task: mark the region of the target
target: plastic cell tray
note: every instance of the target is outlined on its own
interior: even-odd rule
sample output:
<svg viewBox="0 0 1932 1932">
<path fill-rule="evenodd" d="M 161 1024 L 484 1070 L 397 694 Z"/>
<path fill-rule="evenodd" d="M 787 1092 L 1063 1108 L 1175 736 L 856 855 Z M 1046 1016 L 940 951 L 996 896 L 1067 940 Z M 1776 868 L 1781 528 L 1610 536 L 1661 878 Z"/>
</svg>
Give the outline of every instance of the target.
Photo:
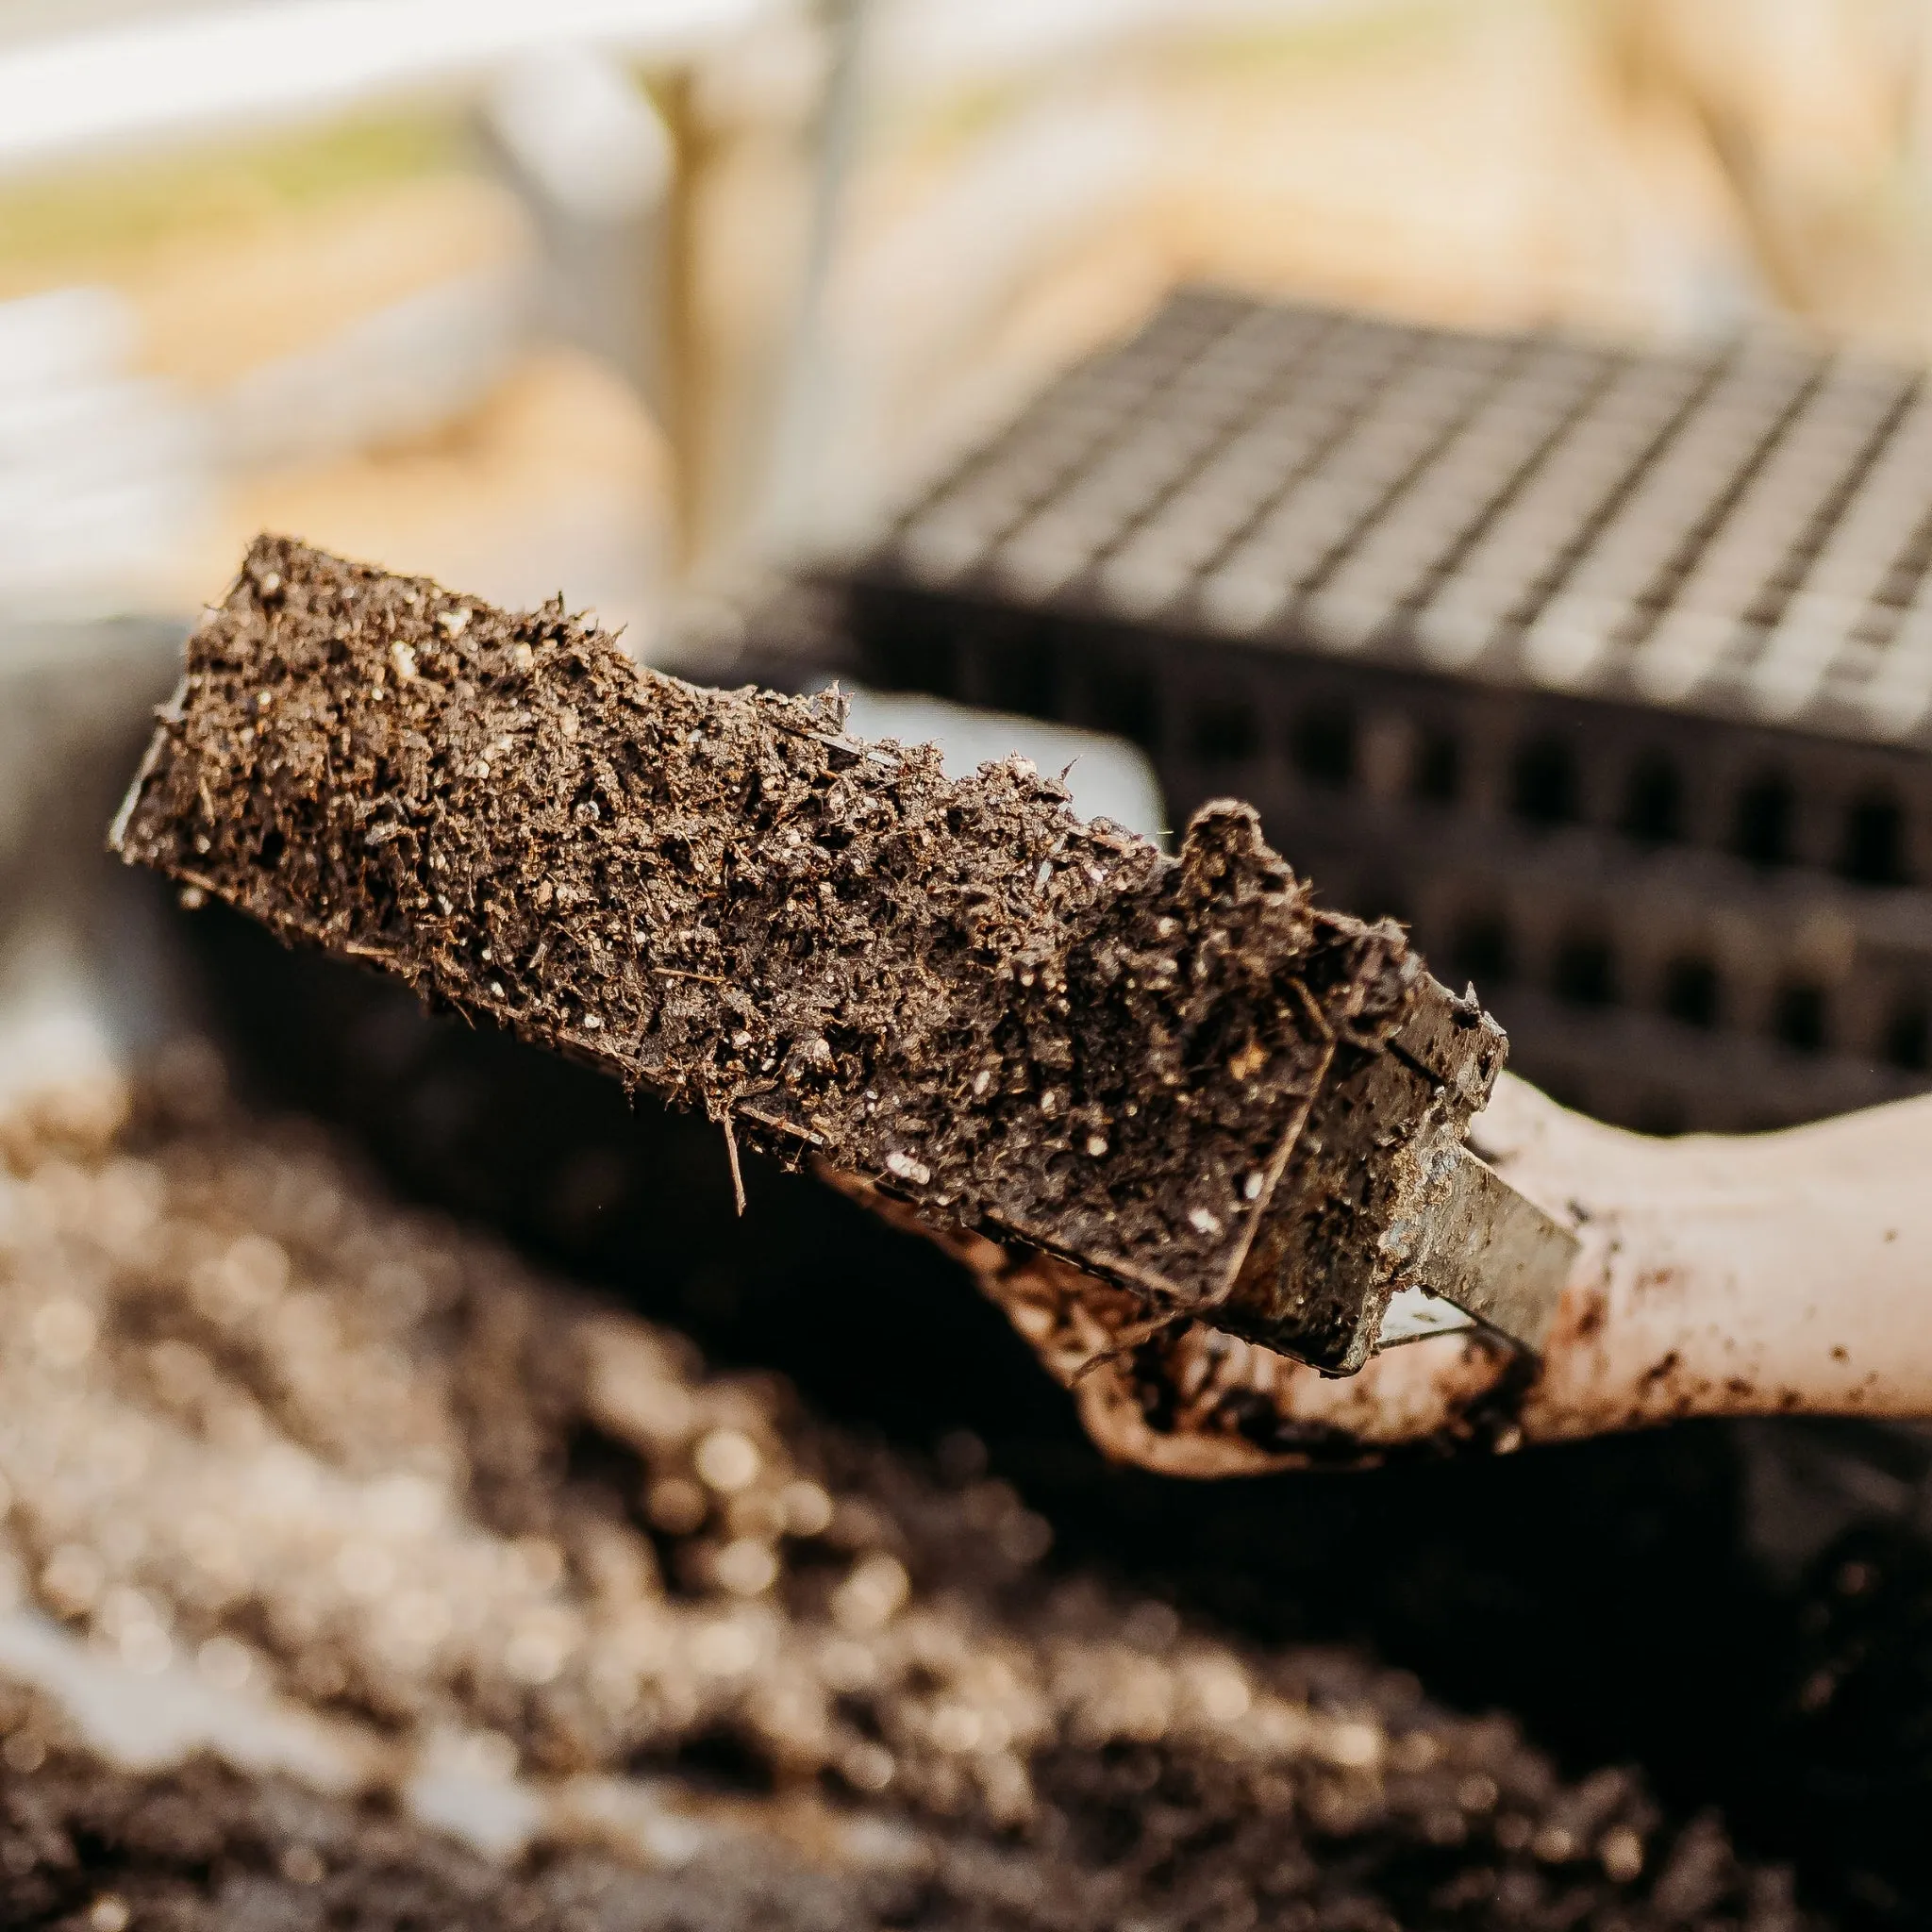
<svg viewBox="0 0 1932 1932">
<path fill-rule="evenodd" d="M 801 667 L 1125 735 L 1153 758 L 1176 823 L 1208 796 L 1253 798 L 1284 853 L 1336 904 L 1406 919 L 1443 976 L 1474 979 L 1510 1029 L 1517 1069 L 1604 1116 L 1659 1130 L 1769 1126 L 1932 1087 L 1932 393 L 1918 375 L 1773 341 L 1648 355 L 1551 335 L 1479 336 L 1196 291 L 1176 296 L 1136 338 L 1073 370 L 914 503 L 864 557 L 816 576 L 831 620 L 753 638 L 765 675 Z"/>
</svg>

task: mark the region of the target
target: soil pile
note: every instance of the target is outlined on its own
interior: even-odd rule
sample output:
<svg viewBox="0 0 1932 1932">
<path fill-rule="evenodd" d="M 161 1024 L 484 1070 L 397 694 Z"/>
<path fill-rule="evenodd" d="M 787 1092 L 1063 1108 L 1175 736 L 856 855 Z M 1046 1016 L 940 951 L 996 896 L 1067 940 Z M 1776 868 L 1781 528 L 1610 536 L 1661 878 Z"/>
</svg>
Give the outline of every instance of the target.
<svg viewBox="0 0 1932 1932">
<path fill-rule="evenodd" d="M 1453 1715 L 1406 1674 L 1323 1646 L 1254 1644 L 1048 1556 L 1052 1530 L 963 1446 L 934 1467 L 815 1418 L 776 1377 L 711 1373 L 679 1336 L 531 1273 L 495 1243 L 387 1200 L 306 1124 L 265 1125 L 228 1108 L 206 1061 L 182 1064 L 123 1117 L 68 1103 L 8 1126 L 0 1280 L 0 1460 L 10 1591 L 137 1676 L 177 1674 L 326 1714 L 371 1746 L 370 1799 L 322 1798 L 204 1764 L 142 1779 L 99 1772 L 39 1706 L 9 1702 L 0 1759 L 0 1875 L 20 1922 L 124 1924 L 136 1907 L 175 1924 L 404 1924 L 1097 1926 L 1794 1926 L 1787 1874 L 1737 1858 L 1715 1823 L 1667 1824 L 1638 1775 L 1616 1768 L 1565 1777 L 1507 1719 Z M 382 1803 L 453 1738 L 522 1791 L 651 1790 L 730 1829 L 687 1846 L 675 1884 L 549 1822 L 493 1891 L 479 1864 Z"/>
</svg>

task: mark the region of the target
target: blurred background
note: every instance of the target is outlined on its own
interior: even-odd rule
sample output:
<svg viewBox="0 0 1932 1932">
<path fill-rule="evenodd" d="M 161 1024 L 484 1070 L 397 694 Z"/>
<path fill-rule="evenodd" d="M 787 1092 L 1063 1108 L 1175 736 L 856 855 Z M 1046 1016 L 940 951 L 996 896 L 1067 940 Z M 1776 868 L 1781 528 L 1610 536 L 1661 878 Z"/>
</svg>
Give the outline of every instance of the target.
<svg viewBox="0 0 1932 1932">
<path fill-rule="evenodd" d="M 246 537 L 264 525 L 520 604 L 563 589 L 649 648 L 680 604 L 773 558 L 851 539 L 1061 366 L 1133 327 L 1177 283 L 1197 280 L 1483 328 L 1556 323 L 1628 341 L 1693 341 L 1759 324 L 1914 358 L 1932 333 L 1932 8 L 1897 0 L 1067 0 L 1048 8 L 1013 0 L 10 0 L 0 22 L 0 626 L 140 613 L 179 618 L 220 591 Z"/>
<path fill-rule="evenodd" d="M 1505 1707 L 1575 1768 L 1641 1761 L 1676 1820 L 1719 1807 L 1849 1925 L 1923 1924 L 1932 1874 L 1923 1821 L 1932 1762 L 1932 1441 L 1916 1429 L 1790 1422 L 1688 1428 L 1498 1461 L 1186 1491 L 1104 1468 L 994 1315 L 937 1259 L 799 1181 L 755 1174 L 753 1216 L 736 1221 L 714 1133 L 640 1109 L 580 1071 L 424 1016 L 405 994 L 170 901 L 102 858 L 101 836 L 192 621 L 262 526 L 518 607 L 561 592 L 657 661 L 721 664 L 788 586 L 824 585 L 1060 374 L 1131 340 L 1187 285 L 1445 330 L 1524 331 L 1782 382 L 1857 417 L 1840 442 L 1792 441 L 1814 472 L 1772 481 L 1823 533 L 1857 488 L 1892 491 L 1857 538 L 1901 626 L 1900 715 L 1918 724 L 1800 783 L 1750 760 L 1791 728 L 1653 742 L 1642 706 L 1564 718 L 1623 762 L 1604 784 L 1505 705 L 1464 736 L 1498 774 L 1476 811 L 1424 732 L 1269 741 L 1291 827 L 1354 823 L 1494 897 L 1435 916 L 1341 851 L 1314 875 L 1349 905 L 1412 915 L 1433 959 L 1476 976 L 1551 1090 L 1646 1129 L 1771 1124 L 1926 1086 L 1932 1053 L 1932 436 L 1920 370 L 1932 351 L 1932 0 L 0 0 L 0 1098 L 112 1064 L 192 1020 L 222 1047 L 239 1091 L 332 1123 L 405 1197 L 447 1207 L 698 1339 L 716 1359 L 780 1367 L 821 1409 L 919 1453 L 952 1429 L 1051 1522 L 1058 1551 L 1260 1638 L 1373 1645 L 1467 1707 Z M 1230 699 L 1168 763 L 1082 738 L 1075 795 L 1149 831 L 1259 751 L 1251 713 Z M 855 722 L 909 737 L 940 730 L 968 765 L 1038 725 L 941 708 L 916 670 Z M 1696 786 L 1722 765 L 1744 818 L 1695 834 Z M 1420 758 L 1412 790 L 1371 784 L 1391 744 Z M 836 664 L 809 611 L 789 662 Z M 1723 523 L 1740 465 L 1706 445 Z M 1879 432 L 1857 383 L 1886 364 Z M 1751 392 L 1780 427 L 1810 406 Z M 1647 772 L 1634 820 L 1611 793 Z"/>
</svg>

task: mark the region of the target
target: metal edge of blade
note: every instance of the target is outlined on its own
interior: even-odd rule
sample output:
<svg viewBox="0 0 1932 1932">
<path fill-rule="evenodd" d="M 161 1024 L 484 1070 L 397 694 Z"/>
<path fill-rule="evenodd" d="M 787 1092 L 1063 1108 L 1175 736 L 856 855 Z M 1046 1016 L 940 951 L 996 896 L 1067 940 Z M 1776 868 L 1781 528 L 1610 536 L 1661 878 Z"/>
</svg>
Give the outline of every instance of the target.
<svg viewBox="0 0 1932 1932">
<path fill-rule="evenodd" d="M 1534 1354 L 1541 1352 L 1579 1247 L 1575 1235 L 1515 1190 L 1467 1147 L 1457 1147 L 1442 1192 L 1432 1202 L 1424 1237 L 1403 1268 L 1403 1282 L 1388 1307 L 1376 1342 L 1377 1349 L 1478 1325 Z M 1443 1303 L 1466 1318 L 1457 1323 L 1442 1310 Z"/>
</svg>

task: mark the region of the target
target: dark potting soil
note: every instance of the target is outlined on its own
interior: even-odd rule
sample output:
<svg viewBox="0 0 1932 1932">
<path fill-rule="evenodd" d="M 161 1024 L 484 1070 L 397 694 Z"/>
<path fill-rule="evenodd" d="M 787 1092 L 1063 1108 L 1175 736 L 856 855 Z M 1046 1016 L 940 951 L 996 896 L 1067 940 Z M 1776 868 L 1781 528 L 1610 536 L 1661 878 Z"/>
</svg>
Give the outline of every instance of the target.
<svg viewBox="0 0 1932 1932">
<path fill-rule="evenodd" d="M 1807 1923 L 1779 1862 L 1740 1858 L 1715 1816 L 1664 1817 L 1641 1773 L 1610 1765 L 1566 1775 L 1507 1717 L 1459 1715 L 1359 1650 L 1241 1639 L 1070 1556 L 1046 1563 L 1051 1530 L 959 1436 L 933 1461 L 822 1419 L 776 1375 L 715 1373 L 681 1337 L 528 1271 L 493 1241 L 393 1204 L 307 1123 L 253 1118 L 226 1105 L 206 1058 L 175 1059 L 125 1117 L 58 1106 L 0 1123 L 10 1233 L 0 1257 L 0 1449 L 8 1586 L 132 1673 L 186 1668 L 324 1709 L 367 1742 L 366 1799 L 329 1797 L 200 1761 L 138 1776 L 101 1765 L 34 1696 L 0 1688 L 0 1920 L 10 1925 L 295 1927 L 928 1927 L 1072 1932 L 1121 1927 L 1392 1932 L 1399 1927 L 1791 1932 Z M 482 1860 L 409 1820 L 395 1799 L 430 1740 L 484 1739 L 536 1791 L 625 1776 L 682 1794 L 683 1850 L 625 1859 L 597 1831 L 553 1826 L 506 1865 Z"/>
<path fill-rule="evenodd" d="M 1559 1820 L 1536 1826 L 1513 1809 L 1502 1821 L 1513 1856 L 1480 1829 L 1474 1855 L 1456 1790 L 1523 1794 L 1479 1769 L 1436 1779 L 1447 1807 L 1389 1833 L 1376 1821 L 1337 1809 L 1320 1825 L 1296 1821 L 1290 1790 L 1255 1797 L 1223 1767 L 1145 1748 L 1107 1760 L 1073 1753 L 1052 1780 L 1069 1808 L 1065 1840 L 1048 1848 L 942 1840 L 909 1870 L 860 1872 L 818 1864 L 774 1837 L 741 1834 L 728 1854 L 654 1872 L 591 1848 L 555 1845 L 506 1867 L 416 1824 L 386 1801 L 325 1797 L 278 1777 L 246 1778 L 208 1757 L 158 1774 L 117 1772 L 60 1737 L 58 1718 L 0 1686 L 0 1726 L 24 1771 L 0 1759 L 0 1924 L 83 1932 L 862 1932 L 862 1928 L 918 1927 L 939 1932 L 1074 1932 L 1129 1924 L 1234 1927 L 1259 1924 L 1378 1932 L 1418 1922 L 1451 1926 L 1798 1927 L 1783 1874 L 1741 1869 L 1712 1821 L 1679 1836 L 1663 1873 L 1643 1887 L 1607 1884 L 1595 1860 L 1576 1858 L 1580 1831 L 1629 1873 L 1642 1855 L 1645 1811 L 1630 1779 L 1615 1772 L 1564 1794 Z"/>
<path fill-rule="evenodd" d="M 786 1932 L 836 1932 L 877 1923 L 894 1902 L 891 1885 L 845 1882 L 786 1856 L 781 1844 L 742 1843 L 734 1857 L 686 1871 L 653 1873 L 575 1846 L 505 1871 L 500 1864 L 416 1824 L 390 1802 L 325 1796 L 279 1777 L 245 1777 L 209 1757 L 145 1775 L 114 1769 L 84 1750 L 45 1703 L 1 1684 L 0 1815 L 0 1924 L 71 1932 L 728 1932 L 765 1925 Z"/>
<path fill-rule="evenodd" d="M 1419 1013 L 1426 978 L 1397 929 L 1322 911 L 1239 804 L 1204 808 L 1174 859 L 1120 827 L 1074 819 L 1063 788 L 1018 758 L 949 781 L 936 749 L 846 741 L 838 699 L 704 690 L 635 666 L 610 639 L 552 608 L 518 616 L 266 537 L 189 642 L 188 666 L 115 834 L 121 851 L 295 938 L 387 969 L 427 996 L 606 1069 L 630 1088 L 701 1106 L 737 1140 L 794 1159 L 807 1149 L 945 1220 L 1025 1237 L 1174 1311 L 1225 1302 L 1277 1193 L 1296 1226 L 1359 1273 L 1394 1209 L 1397 1149 L 1458 1137 L 1501 1067 L 1502 1039 L 1474 1007 L 1444 1009 L 1419 1074 L 1357 1103 L 1365 1126 L 1324 1166 L 1302 1130 L 1330 1073 L 1344 1087 Z M 1368 1336 L 1348 1306 L 1314 1359 L 1357 1367 Z"/>
</svg>

